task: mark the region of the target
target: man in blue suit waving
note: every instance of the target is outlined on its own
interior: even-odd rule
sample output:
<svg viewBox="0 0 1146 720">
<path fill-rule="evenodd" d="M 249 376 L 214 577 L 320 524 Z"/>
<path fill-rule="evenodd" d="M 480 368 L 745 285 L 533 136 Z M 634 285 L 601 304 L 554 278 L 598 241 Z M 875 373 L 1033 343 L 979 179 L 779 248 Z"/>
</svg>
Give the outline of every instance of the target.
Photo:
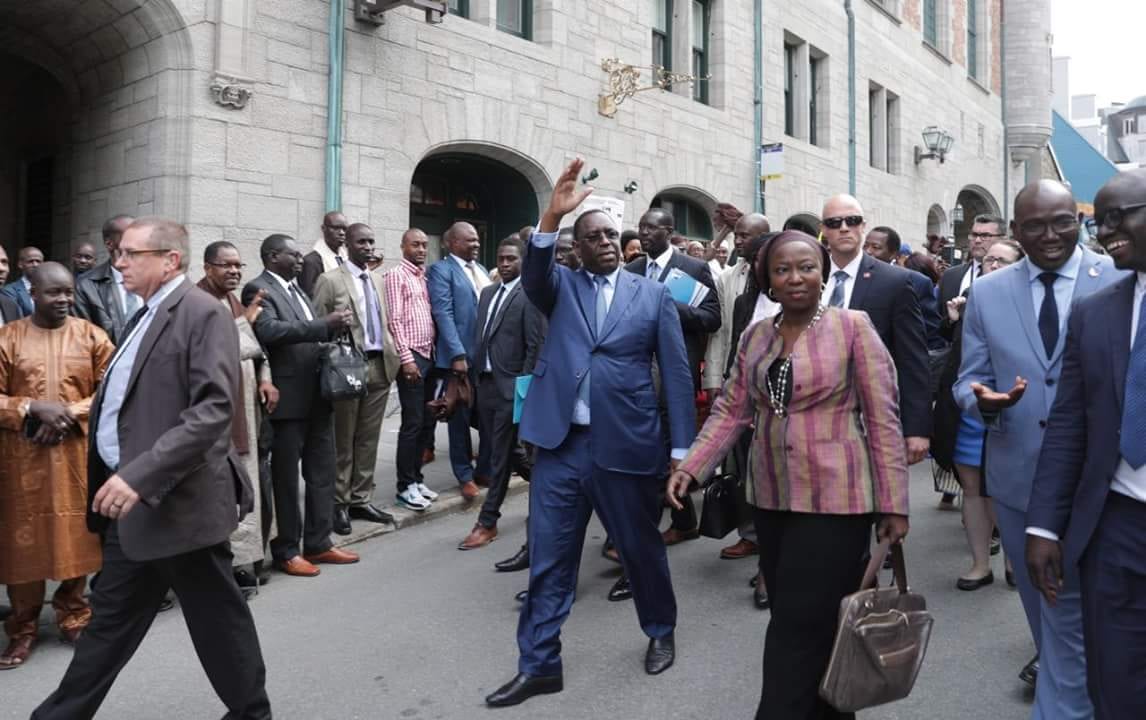
<svg viewBox="0 0 1146 720">
<path fill-rule="evenodd" d="M 559 692 L 563 686 L 559 633 L 573 601 L 585 531 L 591 512 L 595 510 L 617 545 L 631 581 L 641 628 L 650 639 L 645 660 L 646 672 L 656 675 L 674 662 L 676 609 L 665 549 L 658 527 L 661 484 L 667 465 L 657 394 L 653 386 L 652 363 L 655 356 L 666 401 L 674 467 L 696 435 L 693 386 L 678 313 L 667 287 L 620 268 L 619 231 L 606 213 L 587 211 L 574 224 L 574 242 L 583 267 L 576 272 L 555 264 L 555 245 L 561 218 L 573 210 L 593 191 L 576 189 L 583 161 L 577 158 L 565 169 L 526 251 L 520 283 L 529 299 L 550 319 L 547 341 L 535 366 L 521 421 L 520 438 L 538 447 L 530 493 L 530 583 L 518 625 L 519 675 L 485 699 L 490 706 L 515 705 L 537 694 Z"/>
</svg>

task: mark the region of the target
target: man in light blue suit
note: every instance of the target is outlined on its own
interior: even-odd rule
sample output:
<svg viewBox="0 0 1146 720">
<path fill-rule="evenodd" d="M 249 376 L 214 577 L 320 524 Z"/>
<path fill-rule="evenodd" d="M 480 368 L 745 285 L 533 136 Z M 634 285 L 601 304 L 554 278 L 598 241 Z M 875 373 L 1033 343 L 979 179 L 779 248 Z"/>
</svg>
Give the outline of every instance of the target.
<svg viewBox="0 0 1146 720">
<path fill-rule="evenodd" d="M 1021 261 L 977 280 L 970 293 L 964 321 L 962 366 L 953 392 L 962 409 L 987 424 L 985 488 L 995 502 L 997 521 L 1006 554 L 1017 561 L 1024 557 L 1026 514 L 1043 437 L 1061 373 L 1067 321 L 1072 303 L 1113 283 L 1122 276 L 1108 259 L 1077 245 L 1077 206 L 1069 190 L 1059 182 L 1044 180 L 1029 185 L 1017 195 L 1011 231 L 1028 256 Z M 1033 719 L 1038 720 L 1069 720 L 1094 717 L 1087 693 L 1083 635 L 1077 568 L 1068 568 L 1065 585 L 1055 606 L 1044 603 L 1025 572 L 1015 572 L 1021 598 L 1040 659 Z M 996 391 L 1012 382 L 1014 386 L 1007 392 Z"/>
<path fill-rule="evenodd" d="M 456 222 L 442 236 L 450 255 L 431 265 L 426 275 L 432 315 L 436 326 L 435 367 L 440 378 L 452 372 L 469 375 L 471 387 L 477 387 L 474 363 L 478 300 L 482 289 L 491 283 L 488 272 L 477 260 L 480 242 L 476 229 L 467 222 Z M 470 429 L 470 408 L 459 406 L 448 422 L 450 464 L 466 500 L 471 500 L 479 493 L 474 478 Z M 478 463 L 479 472 L 485 466 L 483 459 L 488 453 L 483 442 Z"/>
<path fill-rule="evenodd" d="M 490 706 L 515 705 L 537 694 L 559 692 L 563 686 L 559 631 L 572 606 L 586 526 L 595 510 L 616 544 L 629 576 L 642 630 L 650 637 L 645 659 L 646 672 L 657 675 L 674 663 L 676 610 L 664 543 L 658 530 L 662 485 L 668 462 L 652 368 L 655 356 L 666 404 L 674 467 L 695 437 L 695 410 L 692 379 L 678 313 L 667 287 L 620 268 L 619 232 L 608 215 L 600 211 L 584 212 L 574 224 L 574 241 L 583 266 L 576 272 L 555 264 L 555 246 L 561 218 L 576 208 L 593 190 L 576 190 L 583 160 L 573 160 L 558 180 L 549 205 L 527 247 L 520 281 L 528 299 L 550 319 L 547 340 L 534 368 L 520 426 L 520 438 L 538 447 L 530 491 L 530 583 L 518 626 L 519 675 L 485 699 Z"/>
</svg>

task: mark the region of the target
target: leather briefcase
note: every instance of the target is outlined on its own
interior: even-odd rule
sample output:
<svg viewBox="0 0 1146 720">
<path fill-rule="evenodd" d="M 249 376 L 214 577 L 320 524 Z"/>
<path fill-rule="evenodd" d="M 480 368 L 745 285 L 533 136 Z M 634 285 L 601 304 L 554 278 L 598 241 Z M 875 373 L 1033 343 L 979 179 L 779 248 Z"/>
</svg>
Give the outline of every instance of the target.
<svg viewBox="0 0 1146 720">
<path fill-rule="evenodd" d="M 332 402 L 366 397 L 367 391 L 367 370 L 365 356 L 356 346 L 351 336 L 347 333 L 334 342 L 323 344 L 319 360 L 320 388 L 323 398 Z"/>
<path fill-rule="evenodd" d="M 884 541 L 873 553 L 859 591 L 842 599 L 837 635 L 828 668 L 820 687 L 820 696 L 840 712 L 852 712 L 901 699 L 910 693 L 924 658 L 934 618 L 927 612 L 925 599 L 908 589 L 902 545 L 897 544 L 890 547 L 896 585 L 888 588 L 877 588 L 878 573 L 890 546 Z"/>
<path fill-rule="evenodd" d="M 712 478 L 703 491 L 703 502 L 698 529 L 702 536 L 718 539 L 723 538 L 738 526 L 739 505 L 737 495 L 741 490 L 740 484 L 736 475 L 726 474 Z"/>
</svg>

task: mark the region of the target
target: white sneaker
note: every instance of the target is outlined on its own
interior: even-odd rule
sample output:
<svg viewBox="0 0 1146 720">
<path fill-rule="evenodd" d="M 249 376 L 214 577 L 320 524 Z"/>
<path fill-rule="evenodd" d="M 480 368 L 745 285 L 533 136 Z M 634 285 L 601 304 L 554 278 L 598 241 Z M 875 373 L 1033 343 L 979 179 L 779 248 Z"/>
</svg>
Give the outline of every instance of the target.
<svg viewBox="0 0 1146 720">
<path fill-rule="evenodd" d="M 439 494 L 432 490 L 426 485 L 420 482 L 412 485 L 421 496 L 427 501 L 432 502 L 436 500 L 439 496 Z"/>
<path fill-rule="evenodd" d="M 399 505 L 414 511 L 420 512 L 429 508 L 430 504 L 417 490 L 415 484 L 411 484 L 401 493 L 397 494 L 397 501 Z"/>
</svg>

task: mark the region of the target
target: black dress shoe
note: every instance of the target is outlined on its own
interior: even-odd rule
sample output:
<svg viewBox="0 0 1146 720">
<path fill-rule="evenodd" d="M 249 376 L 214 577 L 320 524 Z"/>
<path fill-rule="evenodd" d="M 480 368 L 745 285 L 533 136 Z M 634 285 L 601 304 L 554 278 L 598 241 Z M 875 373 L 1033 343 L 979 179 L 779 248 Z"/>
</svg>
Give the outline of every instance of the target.
<svg viewBox="0 0 1146 720">
<path fill-rule="evenodd" d="M 342 536 L 350 535 L 352 531 L 350 518 L 347 507 L 339 505 L 335 507 L 333 515 L 333 532 Z"/>
<path fill-rule="evenodd" d="M 1039 671 L 1039 657 L 1037 654 L 1027 665 L 1023 667 L 1019 674 L 1019 679 L 1023 682 L 1032 687 L 1036 687 L 1037 678 Z"/>
<path fill-rule="evenodd" d="M 503 707 L 516 705 L 536 695 L 557 693 L 563 691 L 563 679 L 561 675 L 549 676 L 532 676 L 520 673 L 513 679 L 485 698 L 487 705 L 495 707 Z"/>
<path fill-rule="evenodd" d="M 674 633 L 670 633 L 662 638 L 650 638 L 645 660 L 645 669 L 648 674 L 655 675 L 667 670 L 673 664 L 675 657 L 675 648 Z"/>
<path fill-rule="evenodd" d="M 515 594 L 515 600 L 520 603 L 525 601 L 528 594 L 528 590 L 522 590 Z"/>
<path fill-rule="evenodd" d="M 500 572 L 515 572 L 529 568 L 529 557 L 528 544 L 523 544 L 517 553 L 513 556 L 505 560 L 495 563 L 495 569 Z"/>
<path fill-rule="evenodd" d="M 1008 586 L 1016 589 L 1017 585 L 1014 574 L 1012 570 L 1005 570 L 1005 579 Z"/>
<path fill-rule="evenodd" d="M 349 507 L 349 518 L 356 520 L 361 520 L 381 524 L 394 524 L 395 520 L 392 515 L 370 504 L 365 505 L 355 506 Z"/>
<path fill-rule="evenodd" d="M 959 590 L 966 591 L 974 591 L 980 588 L 993 583 L 994 579 L 993 572 L 989 572 L 984 577 L 976 579 L 962 578 L 958 578 L 956 586 Z"/>
<path fill-rule="evenodd" d="M 629 580 L 626 575 L 622 575 L 616 582 L 608 592 L 607 599 L 614 602 L 628 600 L 633 597 L 631 586 Z"/>
<path fill-rule="evenodd" d="M 765 610 L 770 608 L 770 599 L 765 588 L 758 584 L 753 591 L 753 601 L 756 608 L 760 610 Z"/>
<path fill-rule="evenodd" d="M 174 606 L 174 594 L 169 590 L 160 605 L 158 612 L 163 612 L 171 610 Z"/>
</svg>

